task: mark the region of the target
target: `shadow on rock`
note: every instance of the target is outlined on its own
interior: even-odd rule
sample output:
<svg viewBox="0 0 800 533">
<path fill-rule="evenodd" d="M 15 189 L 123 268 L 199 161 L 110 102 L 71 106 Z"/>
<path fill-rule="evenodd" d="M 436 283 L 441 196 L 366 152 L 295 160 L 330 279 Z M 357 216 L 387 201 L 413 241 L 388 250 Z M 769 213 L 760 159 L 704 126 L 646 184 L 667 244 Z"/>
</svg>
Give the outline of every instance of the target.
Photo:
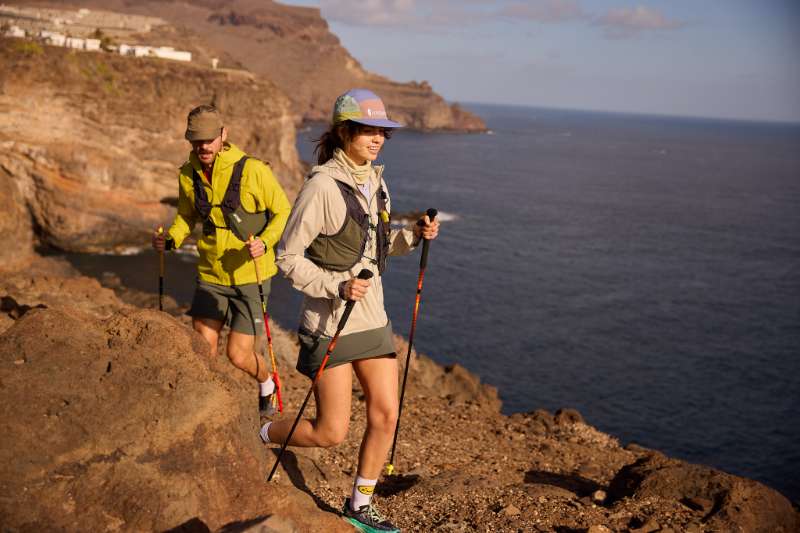
<svg viewBox="0 0 800 533">
<path fill-rule="evenodd" d="M 378 484 L 375 490 L 376 494 L 383 497 L 392 496 L 410 489 L 420 481 L 420 476 L 417 474 L 412 474 L 400 475 L 398 474 L 385 476 Z"/>
<path fill-rule="evenodd" d="M 574 493 L 580 497 L 589 495 L 598 490 L 603 488 L 603 486 L 591 480 L 575 474 L 568 475 L 542 471 L 531 470 L 526 473 L 524 479 L 525 483 L 555 486 Z"/>
<path fill-rule="evenodd" d="M 20 318 L 31 309 L 38 308 L 46 309 L 47 306 L 40 304 L 33 306 L 18 303 L 15 299 L 9 296 L 3 296 L 0 300 L 0 311 L 7 313 L 9 317 L 15 320 Z"/>
<path fill-rule="evenodd" d="M 308 487 L 301 467 L 298 460 L 298 456 L 293 452 L 286 450 L 281 461 L 281 466 L 286 473 L 294 487 L 306 493 L 312 498 L 319 509 L 324 511 L 338 514 L 339 510 L 334 508 L 323 500 Z M 277 459 L 280 452 L 280 448 L 274 448 L 272 451 Z"/>
<path fill-rule="evenodd" d="M 210 528 L 199 518 L 195 517 L 171 529 L 163 531 L 162 533 L 211 533 Z"/>
<path fill-rule="evenodd" d="M 267 515 L 263 515 L 247 520 L 243 520 L 230 523 L 221 528 L 218 533 L 239 533 L 247 531 L 259 524 L 262 524 L 268 517 Z"/>
</svg>

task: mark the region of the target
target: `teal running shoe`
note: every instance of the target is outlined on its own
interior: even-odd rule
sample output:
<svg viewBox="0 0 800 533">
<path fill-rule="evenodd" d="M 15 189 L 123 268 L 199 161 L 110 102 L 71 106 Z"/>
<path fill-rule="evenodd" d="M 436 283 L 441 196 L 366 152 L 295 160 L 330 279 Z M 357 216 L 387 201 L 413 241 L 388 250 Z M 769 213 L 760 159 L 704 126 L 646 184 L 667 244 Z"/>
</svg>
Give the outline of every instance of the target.
<svg viewBox="0 0 800 533">
<path fill-rule="evenodd" d="M 346 498 L 342 512 L 343 518 L 349 522 L 361 532 L 370 533 L 400 533 L 399 529 L 386 519 L 382 517 L 372 505 L 366 505 L 361 507 L 356 511 L 351 510 L 350 499 Z"/>
</svg>

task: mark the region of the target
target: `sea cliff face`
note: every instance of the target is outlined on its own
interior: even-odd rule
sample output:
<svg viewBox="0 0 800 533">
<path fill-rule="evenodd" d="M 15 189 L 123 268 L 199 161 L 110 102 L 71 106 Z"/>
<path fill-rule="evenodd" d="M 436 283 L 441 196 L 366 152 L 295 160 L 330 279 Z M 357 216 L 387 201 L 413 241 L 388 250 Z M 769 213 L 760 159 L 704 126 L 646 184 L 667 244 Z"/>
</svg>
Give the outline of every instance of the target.
<svg viewBox="0 0 800 533">
<path fill-rule="evenodd" d="M 19 254 L 26 255 L 30 251 L 34 234 L 40 243 L 64 250 L 88 252 L 107 251 L 148 242 L 148 231 L 171 220 L 176 199 L 178 166 L 187 158 L 190 147 L 183 137 L 186 113 L 199 102 L 213 102 L 221 109 L 230 131 L 230 140 L 251 154 L 269 161 L 278 179 L 291 196 L 298 188 L 301 171 L 295 145 L 296 133 L 288 99 L 274 85 L 241 71 L 218 71 L 170 61 L 122 57 L 110 54 L 77 52 L 55 47 L 34 45 L 21 39 L 0 39 L 0 110 L 0 172 L 4 178 L 0 191 L 14 217 L 1 223 L 18 239 Z M 15 252 L 3 251 L 8 261 Z M 271 126 L 265 133 L 264 124 Z"/>
<path fill-rule="evenodd" d="M 221 109 L 230 131 L 230 140 L 253 156 L 268 160 L 291 200 L 301 185 L 303 168 L 296 151 L 296 124 L 303 120 L 327 120 L 334 97 L 354 85 L 372 88 L 386 99 L 392 116 L 412 127 L 425 130 L 479 131 L 485 128 L 480 119 L 456 105 L 447 104 L 426 82 L 400 84 L 364 70 L 339 42 L 317 10 L 251 0 L 177 3 L 168 1 L 137 2 L 84 0 L 72 6 L 159 17 L 165 22 L 146 31 L 109 33 L 111 41 L 170 46 L 192 51 L 193 63 L 122 56 L 112 53 L 75 51 L 17 38 L 0 38 L 0 174 L 5 178 L 0 190 L 0 198 L 7 200 L 11 216 L 0 222 L 0 227 L 16 237 L 16 248 L 0 251 L 0 260 L 10 264 L 26 260 L 36 243 L 67 251 L 106 252 L 144 245 L 152 229 L 173 219 L 177 169 L 189 152 L 183 134 L 186 113 L 198 103 L 213 102 Z M 49 2 L 14 2 L 17 6 L 63 6 Z M 217 57 L 226 68 L 212 69 L 210 59 Z"/>
</svg>

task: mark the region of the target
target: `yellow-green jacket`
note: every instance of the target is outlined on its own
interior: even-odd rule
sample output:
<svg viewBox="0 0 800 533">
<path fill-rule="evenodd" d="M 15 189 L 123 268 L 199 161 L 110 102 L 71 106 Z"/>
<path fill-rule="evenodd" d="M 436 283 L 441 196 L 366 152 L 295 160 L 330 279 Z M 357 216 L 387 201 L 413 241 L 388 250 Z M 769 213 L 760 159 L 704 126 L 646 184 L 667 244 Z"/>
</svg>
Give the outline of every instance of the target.
<svg viewBox="0 0 800 533">
<path fill-rule="evenodd" d="M 202 172 L 200 162 L 195 153 L 191 152 L 188 161 L 180 168 L 178 207 L 175 219 L 168 231 L 168 237 L 173 239 L 177 249 L 191 232 L 197 222 L 202 223 L 202 216 L 196 211 L 192 176 L 193 169 L 197 170 L 202 179 L 210 203 L 215 206 L 211 211 L 210 218 L 218 228 L 212 235 L 203 235 L 197 246 L 199 255 L 198 270 L 200 280 L 226 286 L 256 283 L 256 272 L 245 243 L 241 241 L 228 229 L 223 229 L 226 225 L 222 211 L 217 205 L 222 202 L 232 175 L 234 164 L 246 154 L 233 144 L 226 143 L 216 157 L 210 184 Z M 268 210 L 271 216 L 268 225 L 258 237 L 266 243 L 266 253 L 257 259 L 262 281 L 276 274 L 274 247 L 280 239 L 291 209 L 287 198 L 268 165 L 256 159 L 251 158 L 246 161 L 242 175 L 240 192 L 242 207 L 249 212 Z"/>
</svg>

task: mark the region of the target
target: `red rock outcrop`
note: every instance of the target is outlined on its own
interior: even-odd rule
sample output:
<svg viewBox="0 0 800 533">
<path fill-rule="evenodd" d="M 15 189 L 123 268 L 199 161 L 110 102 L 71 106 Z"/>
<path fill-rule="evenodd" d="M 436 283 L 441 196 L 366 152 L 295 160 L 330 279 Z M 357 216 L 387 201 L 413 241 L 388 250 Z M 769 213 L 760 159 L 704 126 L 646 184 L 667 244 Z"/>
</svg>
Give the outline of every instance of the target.
<svg viewBox="0 0 800 533">
<path fill-rule="evenodd" d="M 259 521 L 273 514 L 293 530 L 350 531 L 336 516 L 318 511 L 309 495 L 263 482 L 269 459 L 256 434 L 258 421 L 252 383 L 228 364 L 211 361 L 203 339 L 167 314 L 125 306 L 107 289 L 100 289 L 95 281 L 78 277 L 31 299 L 48 302 L 25 310 L 0 337 L 0 402 L 3 406 L 0 422 L 6 436 L 0 451 L 0 517 L 4 529 L 24 531 L 62 530 L 67 531 L 161 531 L 187 524 L 197 530 Z M 72 294 L 78 301 L 69 313 L 51 299 Z M 88 301 L 80 299 L 84 290 L 101 297 Z"/>
<path fill-rule="evenodd" d="M 295 145 L 296 135 L 288 99 L 275 86 L 242 71 L 220 71 L 158 59 L 126 58 L 110 54 L 77 52 L 55 47 L 32 45 L 22 40 L 0 38 L 0 109 L 0 173 L 4 177 L 0 195 L 11 200 L 14 220 L 2 222 L 19 237 L 20 251 L 31 249 L 31 227 L 40 241 L 64 250 L 90 252 L 144 244 L 152 227 L 171 221 L 177 188 L 177 168 L 188 155 L 189 146 L 183 138 L 186 113 L 198 103 L 213 102 L 220 108 L 230 129 L 230 140 L 252 154 L 270 162 L 280 181 L 291 195 L 299 187 L 300 167 Z"/>
</svg>

